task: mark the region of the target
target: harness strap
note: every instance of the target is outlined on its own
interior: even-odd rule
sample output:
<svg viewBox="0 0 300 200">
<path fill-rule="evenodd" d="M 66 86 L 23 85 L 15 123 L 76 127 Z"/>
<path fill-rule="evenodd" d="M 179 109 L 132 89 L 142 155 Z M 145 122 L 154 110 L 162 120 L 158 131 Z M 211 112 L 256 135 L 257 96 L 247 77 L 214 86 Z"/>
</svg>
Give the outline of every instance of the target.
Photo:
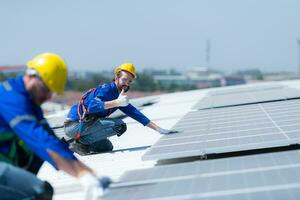
<svg viewBox="0 0 300 200">
<path fill-rule="evenodd" d="M 88 111 L 85 105 L 84 106 L 84 101 L 91 92 L 95 91 L 96 88 L 92 88 L 90 89 L 79 98 L 79 101 L 77 109 L 78 115 L 81 121 L 84 120 L 86 114 L 88 114 Z"/>
<path fill-rule="evenodd" d="M 9 149 L 8 153 L 4 153 L 0 152 L 0 161 L 6 162 L 12 164 L 17 165 L 19 164 L 18 159 L 18 155 L 19 149 L 25 153 L 28 157 L 28 161 L 27 166 L 29 166 L 31 161 L 32 161 L 33 154 L 31 150 L 26 146 L 24 142 L 17 137 L 14 133 L 10 132 L 3 132 L 1 133 L 0 134 L 0 143 L 8 143 L 9 145 Z"/>
<path fill-rule="evenodd" d="M 91 88 L 80 97 L 79 100 L 77 108 L 77 112 L 79 117 L 79 122 L 78 131 L 76 135 L 75 134 L 75 139 L 78 140 L 80 139 L 82 130 L 83 130 L 84 123 L 85 123 L 94 119 L 98 117 L 96 115 L 92 115 L 92 117 L 89 113 L 88 110 L 84 104 L 84 100 L 88 97 L 90 93 L 94 92 L 97 89 L 95 88 Z M 109 116 L 112 112 L 112 109 L 109 109 Z"/>
<path fill-rule="evenodd" d="M 90 93 L 95 91 L 97 89 L 95 88 L 91 88 L 80 97 L 79 100 L 78 104 L 77 111 L 79 118 L 79 123 L 78 132 L 75 137 L 76 140 L 80 139 L 83 126 L 85 121 L 86 121 L 86 117 L 88 114 L 88 110 L 84 104 L 84 100 L 87 98 Z"/>
</svg>

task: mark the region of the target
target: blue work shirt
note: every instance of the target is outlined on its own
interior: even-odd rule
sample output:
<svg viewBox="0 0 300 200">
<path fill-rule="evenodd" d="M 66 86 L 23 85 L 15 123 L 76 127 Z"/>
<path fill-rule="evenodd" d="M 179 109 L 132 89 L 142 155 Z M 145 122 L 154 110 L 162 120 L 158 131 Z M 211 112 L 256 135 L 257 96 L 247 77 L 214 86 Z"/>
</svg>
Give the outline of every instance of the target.
<svg viewBox="0 0 300 200">
<path fill-rule="evenodd" d="M 47 161 L 56 168 L 58 168 L 48 153 L 47 149 L 51 150 L 55 152 L 66 159 L 72 160 L 76 160 L 76 158 L 68 148 L 66 144 L 62 143 L 59 139 L 52 135 L 50 135 L 46 129 L 49 125 L 43 115 L 42 109 L 33 102 L 31 96 L 27 91 L 23 80 L 23 76 L 19 76 L 13 79 L 10 79 L 0 84 L 0 134 L 6 132 L 13 132 L 38 156 L 43 160 Z M 0 152 L 7 153 L 9 143 L 0 143 Z"/>
<path fill-rule="evenodd" d="M 100 118 L 104 118 L 108 116 L 114 112 L 118 109 L 119 109 L 127 115 L 139 122 L 145 126 L 151 121 L 136 108 L 133 105 L 129 104 L 127 106 L 123 107 L 118 107 L 107 109 L 105 109 L 104 102 L 109 101 L 111 101 L 118 98 L 119 94 L 116 84 L 113 82 L 109 83 L 108 83 L 101 85 L 99 85 L 94 91 L 90 92 L 84 101 L 84 104 L 87 109 L 88 113 L 91 114 L 95 115 Z M 67 117 L 73 120 L 79 120 L 78 111 L 78 102 L 72 106 L 69 112 Z M 83 110 L 79 110 L 82 112 L 80 114 L 82 115 Z"/>
</svg>

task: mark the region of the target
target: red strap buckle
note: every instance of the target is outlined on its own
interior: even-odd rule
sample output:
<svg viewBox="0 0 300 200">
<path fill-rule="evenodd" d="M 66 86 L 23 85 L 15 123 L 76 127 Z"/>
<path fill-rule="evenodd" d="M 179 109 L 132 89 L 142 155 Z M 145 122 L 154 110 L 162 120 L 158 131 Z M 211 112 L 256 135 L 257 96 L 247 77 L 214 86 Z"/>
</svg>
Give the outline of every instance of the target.
<svg viewBox="0 0 300 200">
<path fill-rule="evenodd" d="M 75 137 L 76 140 L 80 139 L 80 133 L 77 133 Z"/>
</svg>

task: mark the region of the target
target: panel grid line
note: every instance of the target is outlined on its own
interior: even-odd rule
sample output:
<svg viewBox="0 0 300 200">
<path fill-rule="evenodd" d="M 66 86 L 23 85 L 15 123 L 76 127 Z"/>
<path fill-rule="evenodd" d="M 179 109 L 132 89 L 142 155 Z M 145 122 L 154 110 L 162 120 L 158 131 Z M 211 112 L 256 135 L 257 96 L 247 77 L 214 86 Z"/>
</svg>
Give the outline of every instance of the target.
<svg viewBox="0 0 300 200">
<path fill-rule="evenodd" d="M 263 107 L 260 103 L 259 106 L 262 110 L 272 122 L 278 130 L 280 130 L 281 133 L 288 139 L 289 139 L 291 138 L 287 135 L 286 134 L 280 127 L 279 125 L 278 127 L 278 125 L 272 118 L 269 114 Z"/>
</svg>

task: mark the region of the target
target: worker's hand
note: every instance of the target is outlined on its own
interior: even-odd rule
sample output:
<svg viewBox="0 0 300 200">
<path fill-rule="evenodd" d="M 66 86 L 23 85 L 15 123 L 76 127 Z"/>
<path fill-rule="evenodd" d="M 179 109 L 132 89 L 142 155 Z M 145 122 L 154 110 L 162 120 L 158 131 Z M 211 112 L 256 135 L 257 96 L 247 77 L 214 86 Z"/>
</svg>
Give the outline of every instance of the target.
<svg viewBox="0 0 300 200">
<path fill-rule="evenodd" d="M 128 105 L 129 104 L 129 100 L 128 96 L 124 95 L 124 89 L 122 89 L 121 94 L 120 92 L 119 96 L 115 101 L 117 107 L 124 107 Z"/>
<path fill-rule="evenodd" d="M 174 130 L 163 129 L 163 128 L 158 127 L 157 130 L 160 134 L 166 135 L 176 133 L 178 133 L 178 131 Z"/>
<path fill-rule="evenodd" d="M 99 179 L 99 181 L 101 185 L 104 190 L 107 189 L 112 182 L 111 178 L 110 178 L 106 176 L 101 176 Z"/>
<path fill-rule="evenodd" d="M 104 191 L 109 185 L 112 182 L 110 178 L 106 177 L 103 176 L 103 177 L 98 178 L 90 173 L 85 173 L 85 174 L 79 177 L 79 179 L 81 183 L 84 187 L 84 199 L 87 200 L 95 200 L 102 196 Z"/>
</svg>

